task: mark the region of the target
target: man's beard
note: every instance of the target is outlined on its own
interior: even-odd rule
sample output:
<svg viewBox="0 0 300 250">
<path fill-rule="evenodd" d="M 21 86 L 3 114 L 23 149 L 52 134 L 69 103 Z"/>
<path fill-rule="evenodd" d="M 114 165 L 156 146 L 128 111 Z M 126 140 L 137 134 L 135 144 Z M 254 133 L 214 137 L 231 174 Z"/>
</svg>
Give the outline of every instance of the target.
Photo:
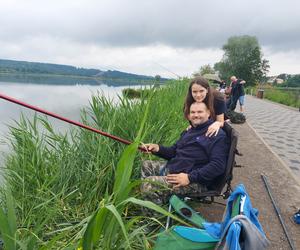
<svg viewBox="0 0 300 250">
<path fill-rule="evenodd" d="M 195 127 L 201 125 L 203 123 L 202 120 L 198 120 L 194 122 L 191 122 L 192 126 Z"/>
</svg>

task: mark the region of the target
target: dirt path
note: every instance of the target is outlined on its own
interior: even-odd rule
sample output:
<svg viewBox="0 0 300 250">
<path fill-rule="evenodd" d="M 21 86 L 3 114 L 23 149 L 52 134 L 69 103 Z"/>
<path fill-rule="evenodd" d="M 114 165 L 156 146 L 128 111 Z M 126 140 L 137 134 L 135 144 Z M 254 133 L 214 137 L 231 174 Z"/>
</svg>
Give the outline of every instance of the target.
<svg viewBox="0 0 300 250">
<path fill-rule="evenodd" d="M 292 222 L 292 215 L 296 212 L 296 208 L 300 206 L 300 184 L 296 177 L 292 174 L 290 170 L 255 133 L 247 123 L 240 125 L 233 125 L 239 133 L 239 138 L 238 149 L 244 156 L 237 156 L 237 163 L 243 167 L 234 169 L 233 187 L 240 182 L 244 184 L 251 198 L 252 205 L 259 209 L 259 219 L 267 236 L 271 243 L 269 249 L 291 249 L 270 199 L 261 176 L 263 173 L 267 178 L 273 195 L 281 212 L 282 217 L 286 225 L 294 244 L 295 249 L 300 249 L 300 226 Z M 221 220 L 224 207 L 218 204 L 212 205 L 202 205 L 199 209 L 202 214 L 209 220 Z M 222 199 L 217 200 L 224 203 Z"/>
</svg>

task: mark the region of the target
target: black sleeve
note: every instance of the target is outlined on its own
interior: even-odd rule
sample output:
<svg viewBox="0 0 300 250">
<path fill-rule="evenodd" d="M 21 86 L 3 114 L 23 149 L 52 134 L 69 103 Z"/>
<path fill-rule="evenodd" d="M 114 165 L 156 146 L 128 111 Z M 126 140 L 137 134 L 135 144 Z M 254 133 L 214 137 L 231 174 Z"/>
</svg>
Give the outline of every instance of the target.
<svg viewBox="0 0 300 250">
<path fill-rule="evenodd" d="M 209 186 L 214 179 L 224 173 L 226 167 L 228 151 L 228 147 L 226 137 L 226 135 L 222 135 L 214 139 L 214 143 L 211 146 L 209 159 L 209 163 L 204 166 L 201 168 L 193 170 L 189 175 L 189 180 L 193 183 L 200 183 Z"/>
<path fill-rule="evenodd" d="M 215 98 L 214 101 L 214 107 L 215 115 L 220 115 L 225 113 L 226 111 L 226 103 L 224 99 L 219 98 Z"/>
<path fill-rule="evenodd" d="M 175 157 L 176 155 L 177 144 L 181 139 L 187 132 L 188 131 L 183 131 L 181 134 L 180 139 L 173 145 L 169 147 L 166 147 L 162 145 L 159 145 L 159 151 L 153 154 L 159 157 L 163 158 L 167 160 L 169 160 Z"/>
<path fill-rule="evenodd" d="M 161 145 L 159 145 L 159 151 L 155 153 L 152 153 L 155 155 L 164 159 L 169 160 L 175 157 L 176 155 L 176 150 L 177 146 L 175 143 L 174 145 L 170 147 L 166 147 Z"/>
</svg>

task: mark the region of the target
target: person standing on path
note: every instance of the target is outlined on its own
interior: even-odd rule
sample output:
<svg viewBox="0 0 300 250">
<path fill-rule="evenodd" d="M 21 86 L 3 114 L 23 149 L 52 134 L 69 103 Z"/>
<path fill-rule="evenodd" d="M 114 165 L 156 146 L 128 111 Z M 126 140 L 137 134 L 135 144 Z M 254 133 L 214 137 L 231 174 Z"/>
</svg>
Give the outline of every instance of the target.
<svg viewBox="0 0 300 250">
<path fill-rule="evenodd" d="M 237 81 L 237 80 L 236 76 L 231 76 L 230 79 L 231 82 L 229 87 L 230 91 L 228 100 L 226 104 L 227 108 L 227 109 L 232 110 L 233 106 L 234 101 L 235 103 L 234 96 L 235 88 Z M 234 108 L 235 110 L 235 107 Z"/>
<path fill-rule="evenodd" d="M 241 114 L 242 113 L 244 112 L 244 99 L 245 97 L 244 84 L 247 82 L 241 79 L 238 79 L 234 76 L 233 76 L 229 79 L 231 79 L 231 91 L 230 98 L 227 104 L 227 108 L 232 111 L 233 111 L 236 109 L 237 101 L 239 101 Z"/>
<path fill-rule="evenodd" d="M 237 88 L 239 89 L 237 91 L 239 95 L 238 101 L 239 101 L 240 108 L 240 112 L 243 113 L 244 113 L 244 109 L 245 95 L 244 84 L 247 82 L 244 80 L 240 80 L 242 81 L 238 82 Z"/>
</svg>

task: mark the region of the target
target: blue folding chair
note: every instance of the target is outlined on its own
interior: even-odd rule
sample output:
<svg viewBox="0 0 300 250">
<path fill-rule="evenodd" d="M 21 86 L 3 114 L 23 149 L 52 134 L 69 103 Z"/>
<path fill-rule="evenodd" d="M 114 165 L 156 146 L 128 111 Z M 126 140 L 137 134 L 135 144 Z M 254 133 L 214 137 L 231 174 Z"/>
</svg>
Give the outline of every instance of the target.
<svg viewBox="0 0 300 250">
<path fill-rule="evenodd" d="M 174 250 L 181 249 L 187 250 L 198 249 L 216 249 L 214 248 L 235 250 L 244 249 L 264 249 L 268 246 L 268 241 L 259 222 L 257 217 L 258 213 L 257 209 L 253 208 L 249 196 L 246 191 L 244 185 L 238 185 L 230 196 L 228 200 L 224 216 L 223 222 L 219 223 L 208 223 L 202 216 L 198 214 L 177 197 L 175 195 L 171 197 L 170 202 L 172 208 L 180 215 L 196 226 L 197 228 L 182 226 L 172 226 L 168 228 L 169 225 L 166 226 L 166 230 L 159 234 L 154 249 L 157 250 L 166 250 L 170 249 Z"/>
</svg>

